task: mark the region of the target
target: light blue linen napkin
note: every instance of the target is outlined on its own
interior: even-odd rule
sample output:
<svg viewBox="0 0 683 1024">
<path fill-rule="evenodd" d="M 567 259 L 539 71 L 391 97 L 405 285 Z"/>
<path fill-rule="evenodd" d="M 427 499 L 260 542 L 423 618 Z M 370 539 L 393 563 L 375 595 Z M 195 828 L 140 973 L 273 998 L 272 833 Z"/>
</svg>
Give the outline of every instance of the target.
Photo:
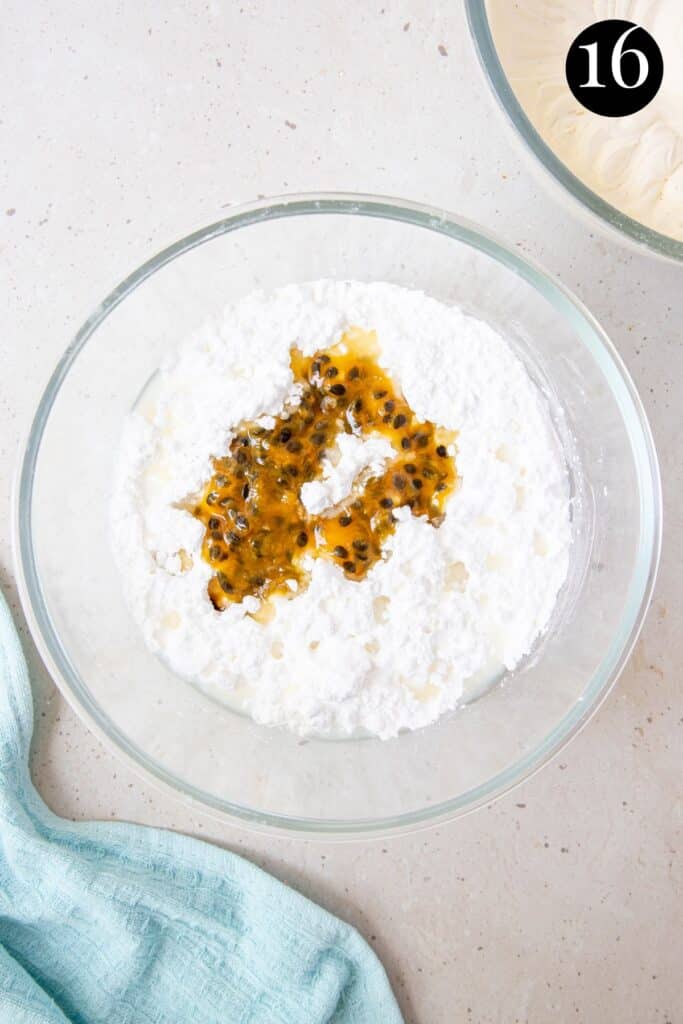
<svg viewBox="0 0 683 1024">
<path fill-rule="evenodd" d="M 50 813 L 30 783 L 28 753 L 32 730 L 32 699 L 26 664 L 7 605 L 0 594 L 0 1022 L 8 1024 L 230 1024 L 401 1024 L 401 1016 L 380 962 L 356 931 L 237 855 L 175 833 L 121 823 L 70 823 Z"/>
</svg>

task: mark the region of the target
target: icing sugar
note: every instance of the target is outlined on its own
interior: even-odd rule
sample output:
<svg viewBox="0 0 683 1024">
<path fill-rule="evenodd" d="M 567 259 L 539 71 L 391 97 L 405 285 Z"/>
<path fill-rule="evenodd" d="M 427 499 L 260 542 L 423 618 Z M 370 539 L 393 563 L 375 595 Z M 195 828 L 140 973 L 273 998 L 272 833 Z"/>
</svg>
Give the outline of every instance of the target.
<svg viewBox="0 0 683 1024">
<path fill-rule="evenodd" d="M 457 705 L 467 680 L 492 665 L 514 669 L 546 626 L 567 573 L 570 541 L 568 482 L 560 447 L 552 428 L 547 403 L 508 344 L 490 326 L 422 294 L 384 283 L 324 281 L 249 295 L 199 330 L 163 364 L 152 387 L 129 417 L 122 439 L 111 510 L 113 546 L 130 606 L 148 645 L 176 671 L 264 724 L 287 726 L 300 734 L 346 735 L 367 732 L 386 738 L 429 723 Z M 276 413 L 292 388 L 288 351 L 296 343 L 306 354 L 333 343 L 352 325 L 377 332 L 381 359 L 417 415 L 458 432 L 456 460 L 460 481 L 438 529 L 400 509 L 397 530 L 386 542 L 385 557 L 361 583 L 349 580 L 328 560 L 313 559 L 310 587 L 290 600 L 278 599 L 274 618 L 263 624 L 249 616 L 255 598 L 215 611 L 205 590 L 212 571 L 200 556 L 202 524 L 174 505 L 203 484 L 211 472 L 211 456 L 222 454 L 238 421 Z M 391 451 L 385 439 L 339 438 L 338 451 L 328 457 L 322 481 L 305 486 L 301 500 L 320 508 L 344 496 L 360 468 L 379 468 Z"/>
</svg>

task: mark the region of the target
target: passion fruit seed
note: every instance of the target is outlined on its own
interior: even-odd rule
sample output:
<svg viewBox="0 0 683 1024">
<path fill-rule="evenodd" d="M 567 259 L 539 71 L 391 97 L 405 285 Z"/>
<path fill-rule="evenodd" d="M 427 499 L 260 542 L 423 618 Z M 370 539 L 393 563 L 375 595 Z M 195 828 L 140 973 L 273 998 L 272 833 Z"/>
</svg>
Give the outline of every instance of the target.
<svg viewBox="0 0 683 1024">
<path fill-rule="evenodd" d="M 290 597 L 306 588 L 310 577 L 309 556 L 332 558 L 349 579 L 360 580 L 382 556 L 383 542 L 398 522 L 391 509 L 405 507 L 437 526 L 443 521 L 445 501 L 457 482 L 454 460 L 448 458 L 448 447 L 455 435 L 415 416 L 389 376 L 379 365 L 375 334 L 353 328 L 344 335 L 338 345 L 309 357 L 292 348 L 290 362 L 298 393 L 297 401 L 287 402 L 271 428 L 252 421 L 241 422 L 225 456 L 214 461 L 215 472 L 191 513 L 206 526 L 202 555 L 216 571 L 208 586 L 210 599 L 218 611 L 250 594 L 264 600 L 274 594 Z M 321 478 L 324 459 L 341 432 L 363 436 L 380 433 L 388 437 L 397 452 L 380 476 L 358 478 L 352 498 L 334 514 L 310 515 L 300 501 L 300 484 Z M 412 461 L 403 463 L 406 451 L 418 450 Z M 435 469 L 435 459 L 446 459 Z"/>
</svg>

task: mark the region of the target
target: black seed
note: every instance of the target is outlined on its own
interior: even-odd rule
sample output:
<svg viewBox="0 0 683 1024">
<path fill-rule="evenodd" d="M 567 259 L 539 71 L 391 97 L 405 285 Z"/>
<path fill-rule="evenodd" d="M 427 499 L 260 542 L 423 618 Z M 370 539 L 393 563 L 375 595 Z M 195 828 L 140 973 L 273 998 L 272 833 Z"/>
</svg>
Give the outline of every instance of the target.
<svg viewBox="0 0 683 1024">
<path fill-rule="evenodd" d="M 250 445 L 250 440 L 247 436 L 243 436 L 239 438 L 239 440 L 242 446 L 246 447 Z"/>
<path fill-rule="evenodd" d="M 217 561 L 221 559 L 222 551 L 220 547 L 216 545 L 209 548 L 209 555 L 212 560 Z"/>
<path fill-rule="evenodd" d="M 260 576 L 255 576 L 250 579 L 250 583 L 256 587 L 262 587 L 265 583 L 265 578 Z"/>
<path fill-rule="evenodd" d="M 357 559 L 363 562 L 367 562 L 368 560 L 368 555 L 363 553 L 357 553 L 356 558 L 357 556 Z"/>
<path fill-rule="evenodd" d="M 437 484 L 436 489 L 437 492 L 441 492 L 445 490 L 446 489 L 446 485 L 444 483 L 441 483 Z"/>
<path fill-rule="evenodd" d="M 342 527 L 346 527 L 351 524 L 352 520 L 351 516 L 347 514 L 342 514 L 339 518 L 339 523 Z"/>
<path fill-rule="evenodd" d="M 345 572 L 350 573 L 355 573 L 356 569 L 356 564 L 352 561 L 344 561 L 343 566 Z"/>
<path fill-rule="evenodd" d="M 422 468 L 422 474 L 427 480 L 436 476 L 436 472 L 431 466 L 427 465 Z"/>
<path fill-rule="evenodd" d="M 395 487 L 399 490 L 403 490 L 406 486 L 406 482 L 405 478 L 396 473 L 393 478 L 393 483 Z"/>
<path fill-rule="evenodd" d="M 410 474 L 415 474 L 418 468 L 412 463 L 406 463 L 404 466 L 405 471 Z"/>
<path fill-rule="evenodd" d="M 221 520 L 216 517 L 210 517 L 208 521 L 208 526 L 210 530 L 215 530 L 220 528 L 221 524 Z"/>
<path fill-rule="evenodd" d="M 323 445 L 326 439 L 325 434 L 320 432 L 317 432 L 312 435 L 311 440 L 314 445 L 319 446 Z"/>
<path fill-rule="evenodd" d="M 247 518 L 241 515 L 238 515 L 235 520 L 235 524 L 239 530 L 244 530 L 248 529 L 249 523 Z"/>
<path fill-rule="evenodd" d="M 387 395 L 387 391 L 385 390 L 374 391 L 374 398 L 378 400 L 381 399 Z"/>
<path fill-rule="evenodd" d="M 418 447 L 423 448 L 427 446 L 429 442 L 429 438 L 428 435 L 422 434 L 416 434 L 416 440 Z"/>
<path fill-rule="evenodd" d="M 353 509 L 357 511 L 358 511 L 362 510 L 363 506 L 363 504 L 361 500 L 357 499 L 352 502 L 351 507 Z"/>
<path fill-rule="evenodd" d="M 401 441 L 401 446 L 404 450 L 408 450 L 410 448 L 411 444 L 410 439 L 406 437 L 404 437 Z"/>
<path fill-rule="evenodd" d="M 385 423 L 389 423 L 391 420 L 391 414 L 387 413 L 382 417 L 382 421 Z"/>
<path fill-rule="evenodd" d="M 393 501 L 390 497 L 386 497 L 380 500 L 380 506 L 384 508 L 393 508 Z"/>
<path fill-rule="evenodd" d="M 419 490 L 423 487 L 423 482 L 422 480 L 418 478 L 414 478 L 411 482 L 414 489 Z"/>
<path fill-rule="evenodd" d="M 323 354 L 318 357 L 319 362 L 323 364 L 326 364 L 330 362 L 330 356 L 326 354 Z"/>
<path fill-rule="evenodd" d="M 331 365 L 326 371 L 325 376 L 328 378 L 333 378 L 337 376 L 339 372 L 337 367 Z"/>
<path fill-rule="evenodd" d="M 363 408 L 363 403 L 361 399 L 360 398 L 356 400 L 354 404 L 354 408 L 355 412 L 360 412 Z"/>
<path fill-rule="evenodd" d="M 384 408 L 387 413 L 393 413 L 395 407 L 395 403 L 393 400 L 389 400 L 384 403 Z"/>
<path fill-rule="evenodd" d="M 242 491 L 242 496 L 245 500 L 249 497 L 250 489 L 249 484 L 247 483 L 243 486 Z"/>
<path fill-rule="evenodd" d="M 403 426 L 407 423 L 407 417 L 403 414 L 399 414 L 394 417 L 393 424 L 394 428 L 398 429 Z"/>
<path fill-rule="evenodd" d="M 227 541 L 232 545 L 236 545 L 241 543 L 242 538 L 238 534 L 233 531 L 229 531 L 225 536 Z"/>
<path fill-rule="evenodd" d="M 248 457 L 244 451 L 238 450 L 235 455 L 235 459 L 239 464 L 243 464 L 247 462 Z"/>
<path fill-rule="evenodd" d="M 319 361 L 315 360 L 311 365 L 311 370 L 313 375 L 318 375 L 321 369 L 321 365 Z"/>
<path fill-rule="evenodd" d="M 231 593 L 234 589 L 232 584 L 225 575 L 221 572 L 217 573 L 217 578 L 220 585 L 224 592 Z"/>
<path fill-rule="evenodd" d="M 298 467 L 291 464 L 285 467 L 285 471 L 292 477 L 298 477 L 299 473 Z"/>
<path fill-rule="evenodd" d="M 223 475 L 216 475 L 214 479 L 216 486 L 220 488 L 224 487 L 227 483 L 227 477 Z"/>
<path fill-rule="evenodd" d="M 360 371 L 358 367 L 354 366 L 349 370 L 348 377 L 349 380 L 353 380 L 357 379 L 360 375 Z"/>
<path fill-rule="evenodd" d="M 440 457 L 445 458 L 448 454 L 447 447 L 442 444 L 436 447 L 436 454 Z"/>
<path fill-rule="evenodd" d="M 308 542 L 308 535 L 305 531 L 301 531 L 297 537 L 297 544 L 301 547 L 305 547 Z"/>
<path fill-rule="evenodd" d="M 343 559 L 348 558 L 349 551 L 345 547 L 341 545 L 337 545 L 333 550 L 333 555 L 338 558 Z"/>
<path fill-rule="evenodd" d="M 300 441 L 294 439 L 289 441 L 287 445 L 287 450 L 291 453 L 296 453 L 302 451 L 302 445 Z"/>
<path fill-rule="evenodd" d="M 368 547 L 368 543 L 361 539 L 355 539 L 352 543 L 353 548 L 357 552 L 363 552 L 367 551 Z"/>
<path fill-rule="evenodd" d="M 330 393 L 336 396 L 343 396 L 346 392 L 346 387 L 342 384 L 334 384 L 330 389 Z"/>
<path fill-rule="evenodd" d="M 218 498 L 218 494 L 215 492 L 210 492 L 206 497 L 206 502 L 209 506 L 215 504 Z"/>
</svg>

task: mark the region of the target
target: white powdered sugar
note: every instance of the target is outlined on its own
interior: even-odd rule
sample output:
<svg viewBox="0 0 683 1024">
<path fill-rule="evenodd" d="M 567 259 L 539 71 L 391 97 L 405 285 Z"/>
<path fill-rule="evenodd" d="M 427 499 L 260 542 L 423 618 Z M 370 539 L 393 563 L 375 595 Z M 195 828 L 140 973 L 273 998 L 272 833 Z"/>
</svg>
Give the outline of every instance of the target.
<svg viewBox="0 0 683 1024">
<path fill-rule="evenodd" d="M 467 681 L 478 673 L 515 668 L 547 625 L 568 568 L 570 537 L 568 480 L 560 446 L 552 428 L 547 403 L 508 344 L 489 326 L 418 292 L 383 283 L 324 281 L 249 295 L 200 329 L 166 362 L 125 426 L 112 502 L 113 543 L 128 602 L 149 646 L 176 672 L 265 724 L 286 726 L 299 733 L 342 736 L 369 733 L 385 738 L 428 724 L 458 704 Z M 201 557 L 202 524 L 176 505 L 210 479 L 213 457 L 225 454 L 233 429 L 242 419 L 277 414 L 293 386 L 288 354 L 295 344 L 307 355 L 335 343 L 352 326 L 377 331 L 381 365 L 388 370 L 417 416 L 458 432 L 456 462 L 460 484 L 447 502 L 445 519 L 439 528 L 401 508 L 395 533 L 384 541 L 385 556 L 360 583 L 346 578 L 334 564 L 321 558 L 312 560 L 310 586 L 290 599 L 275 598 L 276 615 L 265 624 L 250 617 L 258 603 L 254 597 L 216 612 L 206 592 L 212 569 Z M 303 486 L 301 497 L 309 511 L 317 512 L 345 497 L 359 472 L 380 472 L 393 451 L 386 438 L 339 436 L 335 453 L 328 453 L 321 480 Z"/>
<path fill-rule="evenodd" d="M 362 471 L 367 471 L 374 476 L 380 475 L 394 453 L 391 443 L 385 437 L 373 436 L 366 438 L 350 434 L 340 434 L 330 454 L 324 457 L 322 478 L 305 484 L 301 487 L 300 496 L 303 505 L 310 514 L 318 514 L 338 503 L 350 493 L 353 483 Z"/>
</svg>

